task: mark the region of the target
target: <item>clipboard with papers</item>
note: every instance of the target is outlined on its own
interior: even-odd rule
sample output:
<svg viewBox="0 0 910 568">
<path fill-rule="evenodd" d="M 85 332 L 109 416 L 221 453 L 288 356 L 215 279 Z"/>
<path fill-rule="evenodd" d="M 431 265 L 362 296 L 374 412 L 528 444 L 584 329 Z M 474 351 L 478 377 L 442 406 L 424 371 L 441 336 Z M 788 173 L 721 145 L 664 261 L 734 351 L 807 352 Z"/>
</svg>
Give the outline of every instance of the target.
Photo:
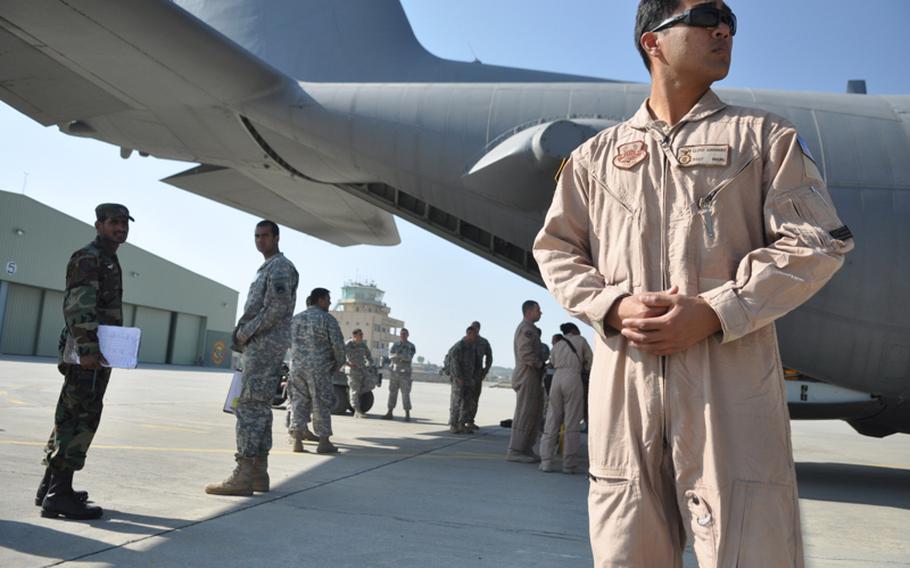
<svg viewBox="0 0 910 568">
<path fill-rule="evenodd" d="M 107 362 L 106 367 L 131 369 L 136 367 L 138 363 L 138 355 L 141 339 L 141 328 L 100 325 L 97 331 L 100 350 Z M 72 335 L 67 334 L 63 359 L 65 363 L 80 364 L 80 359 L 76 343 Z"/>
</svg>

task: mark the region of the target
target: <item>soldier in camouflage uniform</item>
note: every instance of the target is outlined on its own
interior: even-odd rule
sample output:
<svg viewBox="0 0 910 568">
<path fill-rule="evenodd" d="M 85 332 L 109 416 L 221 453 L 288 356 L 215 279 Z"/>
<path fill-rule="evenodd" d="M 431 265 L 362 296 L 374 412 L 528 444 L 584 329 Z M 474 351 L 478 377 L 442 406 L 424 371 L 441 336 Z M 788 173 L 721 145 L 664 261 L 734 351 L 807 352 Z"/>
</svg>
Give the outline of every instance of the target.
<svg viewBox="0 0 910 568">
<path fill-rule="evenodd" d="M 465 428 L 475 431 L 479 429 L 475 423 L 475 418 L 479 402 L 483 381 L 491 369 L 493 360 L 491 347 L 487 339 L 480 335 L 481 325 L 479 321 L 474 321 L 470 326 L 475 328 L 477 332 L 477 337 L 475 343 L 475 348 L 482 361 L 482 365 L 479 371 L 479 375 L 472 392 L 473 396 L 473 400 L 470 408 L 470 412 L 466 418 Z"/>
<path fill-rule="evenodd" d="M 252 495 L 253 491 L 269 491 L 268 455 L 272 445 L 272 415 L 271 402 L 280 382 L 282 362 L 291 343 L 290 324 L 296 301 L 298 274 L 294 266 L 279 250 L 279 230 L 277 224 L 269 220 L 262 220 L 255 227 L 255 243 L 258 251 L 263 254 L 265 260 L 249 290 L 244 312 L 233 333 L 233 350 L 242 352 L 242 387 L 235 414 L 236 419 L 237 465 L 232 474 L 222 482 L 206 485 L 205 493 L 223 495 Z"/>
<path fill-rule="evenodd" d="M 393 419 L 393 411 L 397 403 L 398 391 L 401 391 L 403 407 L 405 411 L 405 421 L 410 421 L 410 411 L 412 407 L 410 397 L 412 382 L 411 375 L 412 371 L 411 364 L 416 351 L 414 344 L 408 341 L 409 331 L 403 327 L 400 332 L 400 341 L 394 343 L 390 350 L 390 357 L 391 361 L 390 368 L 391 374 L 389 386 L 388 413 L 382 417 L 388 419 Z"/>
<path fill-rule="evenodd" d="M 323 288 L 315 288 L 307 299 L 308 309 L 294 316 L 291 325 L 292 347 L 292 365 L 288 383 L 289 405 L 289 434 L 292 440 L 294 452 L 304 452 L 302 442 L 309 431 L 307 425 L 312 412 L 314 430 L 319 443 L 317 453 L 337 453 L 337 448 L 328 439 L 332 435 L 331 412 L 334 402 L 333 374 L 345 363 L 344 343 L 343 336 L 337 321 L 328 311 L 331 303 L 330 292 Z"/>
<path fill-rule="evenodd" d="M 58 368 L 65 378 L 55 412 L 55 424 L 45 449 L 45 473 L 34 501 L 42 507 L 42 516 L 78 519 L 96 519 L 104 514 L 100 507 L 87 505 L 87 492 L 72 489 L 73 473 L 83 468 L 87 453 L 100 421 L 105 393 L 111 371 L 100 351 L 97 333 L 99 325 L 122 326 L 122 273 L 116 251 L 127 238 L 132 218 L 124 205 L 106 203 L 95 207 L 97 238 L 71 255 L 67 268 L 63 312 L 66 325 L 61 334 Z"/>
<path fill-rule="evenodd" d="M 464 338 L 459 341 L 449 350 L 448 354 L 451 384 L 450 419 L 450 431 L 457 434 L 472 432 L 464 427 L 467 418 L 472 412 L 474 386 L 478 381 L 481 363 L 476 347 L 477 330 L 473 327 L 468 327 Z"/>
<path fill-rule="evenodd" d="M 361 329 L 355 329 L 352 333 L 352 338 L 345 345 L 345 353 L 347 365 L 347 375 L 351 405 L 357 418 L 366 418 L 366 414 L 362 410 L 360 406 L 360 396 L 365 389 L 365 385 L 369 379 L 368 374 L 373 364 L 371 353 L 368 346 L 363 340 L 363 333 Z"/>
</svg>

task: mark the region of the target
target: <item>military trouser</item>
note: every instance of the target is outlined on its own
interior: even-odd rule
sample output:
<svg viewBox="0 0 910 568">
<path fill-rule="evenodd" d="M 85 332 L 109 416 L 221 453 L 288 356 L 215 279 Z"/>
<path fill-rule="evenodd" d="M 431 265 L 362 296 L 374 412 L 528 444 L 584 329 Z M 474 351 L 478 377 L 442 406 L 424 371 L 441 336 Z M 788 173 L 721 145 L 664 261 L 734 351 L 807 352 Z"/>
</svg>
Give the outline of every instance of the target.
<svg viewBox="0 0 910 568">
<path fill-rule="evenodd" d="M 106 368 L 95 370 L 83 369 L 77 365 L 64 365 L 65 373 L 64 382 L 55 411 L 55 424 L 45 449 L 44 465 L 59 471 L 77 471 L 83 468 L 87 452 L 99 425 L 103 407 L 103 399 L 112 369 Z"/>
<path fill-rule="evenodd" d="M 474 382 L 472 393 L 472 401 L 470 406 L 468 415 L 466 418 L 466 422 L 474 423 L 479 403 L 480 393 L 481 395 L 483 380 L 479 379 Z"/>
<path fill-rule="evenodd" d="M 331 374 L 322 374 L 310 372 L 293 373 L 288 382 L 288 393 L 289 397 L 288 414 L 289 418 L 288 427 L 291 431 L 304 431 L 312 415 L 313 431 L 319 437 L 332 436 L 331 417 L 331 412 L 335 400 Z"/>
<path fill-rule="evenodd" d="M 473 399 L 474 381 L 470 379 L 464 380 L 458 379 L 453 377 L 451 381 L 450 416 L 450 425 L 459 428 L 463 426 L 471 412 Z"/>
<path fill-rule="evenodd" d="M 410 411 L 412 407 L 410 397 L 412 382 L 412 372 L 410 368 L 407 369 L 397 370 L 392 371 L 389 383 L 389 389 L 388 410 L 394 409 L 397 403 L 399 389 L 401 391 L 403 407 L 405 411 Z"/>
<path fill-rule="evenodd" d="M 543 388 L 538 370 L 532 369 L 519 383 L 513 384 L 513 388 L 516 392 L 516 404 L 510 436 L 509 449 L 515 452 L 524 453 L 531 453 L 540 431 L 543 400 Z"/>
<path fill-rule="evenodd" d="M 242 358 L 243 371 L 240 396 L 235 410 L 237 457 L 247 458 L 267 455 L 272 447 L 272 411 L 271 404 L 281 379 L 281 366 L 284 355 L 290 343 L 285 337 L 267 337 L 257 337 L 245 347 Z"/>
<path fill-rule="evenodd" d="M 349 389 L 349 394 L 351 407 L 356 411 L 360 411 L 360 396 L 363 392 L 367 380 L 366 375 L 362 370 L 352 368 L 347 371 L 347 377 Z"/>
<path fill-rule="evenodd" d="M 580 421 L 582 420 L 584 407 L 583 396 L 584 389 L 579 372 L 575 369 L 557 369 L 552 382 L 550 392 L 544 432 L 541 438 L 540 449 L 541 460 L 545 463 L 551 461 L 555 456 L 560 425 L 565 424 L 563 455 L 563 469 L 569 469 L 578 467 L 578 454 L 580 443 Z"/>
</svg>

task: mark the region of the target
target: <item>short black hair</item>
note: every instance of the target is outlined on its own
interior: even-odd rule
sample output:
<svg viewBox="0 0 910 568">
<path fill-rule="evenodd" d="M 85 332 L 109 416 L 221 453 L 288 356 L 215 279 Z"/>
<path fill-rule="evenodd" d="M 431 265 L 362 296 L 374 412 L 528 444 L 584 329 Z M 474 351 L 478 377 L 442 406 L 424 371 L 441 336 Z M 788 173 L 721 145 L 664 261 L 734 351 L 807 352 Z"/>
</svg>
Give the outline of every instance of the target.
<svg viewBox="0 0 910 568">
<path fill-rule="evenodd" d="M 401 328 L 399 332 L 399 335 L 401 332 L 405 332 L 409 334 L 409 330 L 406 328 Z"/>
<path fill-rule="evenodd" d="M 279 235 L 279 228 L 277 224 L 273 221 L 265 219 L 257 223 L 256 227 L 269 227 L 274 237 Z"/>
<path fill-rule="evenodd" d="M 352 335 L 362 335 L 363 333 L 362 329 L 360 328 L 356 328 L 352 331 Z"/>
<path fill-rule="evenodd" d="M 327 289 L 319 287 L 313 289 L 309 295 L 306 300 L 308 305 L 315 305 L 320 299 L 326 298 L 330 296 L 330 291 Z"/>
<path fill-rule="evenodd" d="M 681 0 L 640 0 L 636 16 L 635 31 L 635 45 L 649 73 L 651 72 L 651 63 L 648 54 L 641 45 L 641 38 L 644 33 L 656 27 L 662 22 L 674 14 L 680 6 Z"/>
<path fill-rule="evenodd" d="M 481 323 L 480 322 L 475 320 L 471 324 L 472 327 L 479 328 L 481 327 Z"/>
<path fill-rule="evenodd" d="M 535 307 L 539 305 L 537 301 L 531 300 L 526 300 L 522 305 L 522 313 L 523 315 L 528 313 L 528 311 Z"/>
<path fill-rule="evenodd" d="M 476 333 L 477 329 L 472 326 L 468 326 L 466 329 L 466 333 L 473 331 Z"/>
<path fill-rule="evenodd" d="M 580 331 L 578 326 L 571 322 L 567 322 L 560 325 L 560 329 L 563 334 L 575 333 L 580 335 Z"/>
</svg>

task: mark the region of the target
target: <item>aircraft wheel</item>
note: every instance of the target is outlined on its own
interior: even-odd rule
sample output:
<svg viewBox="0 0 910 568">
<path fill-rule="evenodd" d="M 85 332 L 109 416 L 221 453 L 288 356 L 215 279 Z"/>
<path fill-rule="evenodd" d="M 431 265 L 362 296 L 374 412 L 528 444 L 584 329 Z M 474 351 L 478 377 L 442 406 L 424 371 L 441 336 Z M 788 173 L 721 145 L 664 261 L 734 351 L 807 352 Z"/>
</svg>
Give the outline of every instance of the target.
<svg viewBox="0 0 910 568">
<path fill-rule="evenodd" d="M 333 390 L 334 390 L 335 402 L 332 409 L 332 414 L 339 415 L 343 415 L 347 413 L 349 406 L 348 388 L 346 386 L 338 385 L 334 385 Z"/>
<path fill-rule="evenodd" d="M 361 394 L 360 399 L 361 410 L 365 413 L 371 409 L 374 403 L 374 397 L 372 391 L 368 391 Z"/>
</svg>

